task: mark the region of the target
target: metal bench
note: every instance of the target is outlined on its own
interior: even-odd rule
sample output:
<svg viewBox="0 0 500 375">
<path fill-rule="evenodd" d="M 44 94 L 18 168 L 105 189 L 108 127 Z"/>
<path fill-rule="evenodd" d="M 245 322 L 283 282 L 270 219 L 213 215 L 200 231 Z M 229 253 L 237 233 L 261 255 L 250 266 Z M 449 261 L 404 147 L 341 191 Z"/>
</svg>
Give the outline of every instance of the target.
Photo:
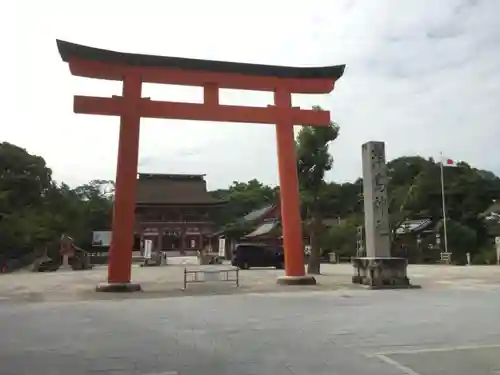
<svg viewBox="0 0 500 375">
<path fill-rule="evenodd" d="M 239 270 L 237 267 L 225 268 L 204 268 L 200 268 L 192 269 L 184 268 L 184 289 L 186 289 L 188 283 L 218 282 L 234 282 L 237 288 L 239 285 Z"/>
</svg>

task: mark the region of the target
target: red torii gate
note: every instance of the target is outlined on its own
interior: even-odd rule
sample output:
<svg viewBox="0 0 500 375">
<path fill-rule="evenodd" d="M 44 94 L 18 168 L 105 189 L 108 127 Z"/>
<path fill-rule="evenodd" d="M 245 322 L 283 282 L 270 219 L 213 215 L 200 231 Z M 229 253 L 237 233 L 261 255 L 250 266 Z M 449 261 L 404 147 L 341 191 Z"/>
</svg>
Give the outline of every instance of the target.
<svg viewBox="0 0 500 375">
<path fill-rule="evenodd" d="M 131 283 L 131 265 L 133 240 L 140 125 L 140 117 L 209 121 L 242 122 L 276 124 L 276 130 L 283 236 L 285 255 L 285 277 L 278 279 L 279 283 L 296 284 L 315 284 L 314 278 L 305 275 L 295 147 L 293 124 L 307 124 L 315 126 L 329 126 L 331 114 L 327 111 L 306 110 L 291 106 L 291 93 L 324 94 L 333 91 L 335 81 L 342 76 L 346 65 L 300 68 L 214 61 L 124 53 L 90 47 L 57 40 L 58 49 L 63 61 L 68 63 L 71 73 L 76 76 L 119 81 L 123 82 L 122 96 L 104 97 L 74 96 L 74 113 L 115 116 L 120 116 L 120 127 L 111 246 L 109 258 L 108 283 L 98 286 L 97 290 L 110 291 L 124 290 L 129 291 L 140 290 L 140 285 Z M 155 101 L 141 96 L 142 82 L 204 87 L 204 100 L 203 104 Z M 274 106 L 258 107 L 223 105 L 219 103 L 219 88 L 267 91 L 274 91 Z"/>
</svg>

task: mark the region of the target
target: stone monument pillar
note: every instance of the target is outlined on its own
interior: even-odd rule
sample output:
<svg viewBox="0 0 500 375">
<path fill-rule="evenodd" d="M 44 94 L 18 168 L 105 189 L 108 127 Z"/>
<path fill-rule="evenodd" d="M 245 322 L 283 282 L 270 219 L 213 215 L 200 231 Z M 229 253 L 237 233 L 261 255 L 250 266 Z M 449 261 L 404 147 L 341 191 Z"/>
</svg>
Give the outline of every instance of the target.
<svg viewBox="0 0 500 375">
<path fill-rule="evenodd" d="M 378 257 L 390 257 L 390 229 L 388 209 L 387 190 L 387 168 L 385 158 L 385 146 L 383 142 L 376 142 L 372 141 L 362 145 L 363 185 L 365 229 L 365 236 L 366 256 L 371 258 Z"/>
<path fill-rule="evenodd" d="M 368 285 L 373 288 L 390 287 L 409 287 L 409 281 L 406 273 L 407 265 L 407 259 L 391 257 L 391 246 L 390 225 L 388 208 L 387 187 L 388 181 L 384 142 L 371 141 L 362 145 L 363 184 L 365 229 L 365 245 L 366 257 L 355 258 L 353 262 L 355 273 L 353 277 L 353 283 Z"/>
</svg>

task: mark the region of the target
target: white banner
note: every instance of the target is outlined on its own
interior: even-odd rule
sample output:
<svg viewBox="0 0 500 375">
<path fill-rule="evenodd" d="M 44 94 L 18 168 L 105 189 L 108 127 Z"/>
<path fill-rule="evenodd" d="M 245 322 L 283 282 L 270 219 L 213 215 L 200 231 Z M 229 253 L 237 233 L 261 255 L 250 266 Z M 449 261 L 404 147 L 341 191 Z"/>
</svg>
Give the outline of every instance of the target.
<svg viewBox="0 0 500 375">
<path fill-rule="evenodd" d="M 152 255 L 152 249 L 153 241 L 151 240 L 144 240 L 144 258 L 147 259 L 151 259 Z"/>
<path fill-rule="evenodd" d="M 222 257 L 225 257 L 225 238 L 219 238 L 219 244 L 218 255 Z"/>
</svg>

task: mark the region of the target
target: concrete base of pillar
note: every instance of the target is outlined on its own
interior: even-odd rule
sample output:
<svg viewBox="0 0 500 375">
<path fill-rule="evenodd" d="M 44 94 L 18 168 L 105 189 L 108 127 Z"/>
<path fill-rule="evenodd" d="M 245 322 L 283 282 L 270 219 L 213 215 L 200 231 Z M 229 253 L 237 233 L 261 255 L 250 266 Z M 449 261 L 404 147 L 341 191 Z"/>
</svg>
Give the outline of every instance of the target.
<svg viewBox="0 0 500 375">
<path fill-rule="evenodd" d="M 409 288 L 417 288 L 420 286 L 411 285 L 409 278 L 407 276 L 407 260 L 404 258 L 388 257 L 365 257 L 361 258 L 353 258 L 354 274 L 352 278 L 352 283 L 364 285 L 372 289 L 386 289 Z"/>
<path fill-rule="evenodd" d="M 126 293 L 137 292 L 142 290 L 140 284 L 132 283 L 128 282 L 130 283 L 101 283 L 96 286 L 96 292 L 103 292 Z"/>
<path fill-rule="evenodd" d="M 313 276 L 307 275 L 303 275 L 305 276 L 282 276 L 277 278 L 277 284 L 280 285 L 316 285 L 316 280 Z"/>
</svg>

